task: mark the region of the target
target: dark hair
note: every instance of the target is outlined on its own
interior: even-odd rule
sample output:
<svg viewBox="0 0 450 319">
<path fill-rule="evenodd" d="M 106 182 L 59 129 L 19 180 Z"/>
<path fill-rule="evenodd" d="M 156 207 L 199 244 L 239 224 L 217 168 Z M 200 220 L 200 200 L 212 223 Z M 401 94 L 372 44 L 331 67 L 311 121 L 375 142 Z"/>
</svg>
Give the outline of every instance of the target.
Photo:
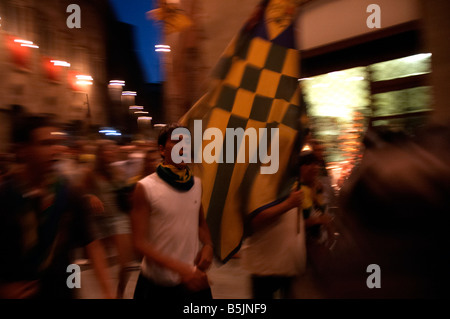
<svg viewBox="0 0 450 319">
<path fill-rule="evenodd" d="M 317 158 L 312 152 L 309 152 L 305 154 L 301 154 L 298 158 L 298 163 L 299 167 L 303 165 L 308 165 L 319 162 Z"/>
<path fill-rule="evenodd" d="M 32 134 L 33 131 L 39 128 L 46 127 L 59 127 L 54 118 L 54 116 L 48 115 L 28 115 L 20 118 L 15 121 L 14 126 L 12 132 L 12 142 L 19 144 L 25 144 L 31 142 Z"/>
<path fill-rule="evenodd" d="M 162 128 L 159 134 L 158 139 L 158 146 L 165 146 L 167 141 L 170 137 L 173 131 L 177 128 L 187 128 L 177 123 L 173 123 Z"/>
</svg>

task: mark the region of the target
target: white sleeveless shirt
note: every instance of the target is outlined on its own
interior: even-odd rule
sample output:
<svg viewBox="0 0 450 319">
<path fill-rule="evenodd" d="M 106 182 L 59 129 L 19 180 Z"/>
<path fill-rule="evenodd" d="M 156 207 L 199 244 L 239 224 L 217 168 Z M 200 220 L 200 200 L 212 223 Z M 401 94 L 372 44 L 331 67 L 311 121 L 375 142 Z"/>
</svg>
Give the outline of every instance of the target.
<svg viewBox="0 0 450 319">
<path fill-rule="evenodd" d="M 306 254 L 305 233 L 303 213 L 297 214 L 298 208 L 293 208 L 285 213 L 271 224 L 261 229 L 246 239 L 242 249 L 242 264 L 244 268 L 252 274 L 263 276 L 272 276 L 276 275 L 283 276 L 297 276 L 304 272 L 306 265 Z"/>
<path fill-rule="evenodd" d="M 148 202 L 150 206 L 150 216 L 148 222 L 149 235 L 148 239 L 154 248 L 163 254 L 193 266 L 195 258 L 199 250 L 200 245 L 199 238 L 199 212 L 201 201 L 201 181 L 198 177 L 194 177 L 194 185 L 189 191 L 180 191 L 174 188 L 160 178 L 156 172 L 142 179 L 138 182 L 144 187 Z M 152 261 L 144 258 L 142 264 L 142 274 L 156 283 L 165 286 L 174 286 L 180 283 L 180 278 L 178 274 L 166 268 L 161 267 Z"/>
</svg>

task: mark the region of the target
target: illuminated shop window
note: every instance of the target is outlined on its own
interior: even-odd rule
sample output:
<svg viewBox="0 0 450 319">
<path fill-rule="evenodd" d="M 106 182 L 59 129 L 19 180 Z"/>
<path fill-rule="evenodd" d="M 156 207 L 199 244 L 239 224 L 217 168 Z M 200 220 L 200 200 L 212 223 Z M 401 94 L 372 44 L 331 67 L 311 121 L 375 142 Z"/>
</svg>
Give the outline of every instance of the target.
<svg viewBox="0 0 450 319">
<path fill-rule="evenodd" d="M 339 71 L 308 78 L 301 79 L 301 83 L 309 116 L 314 137 L 323 143 L 326 151 L 324 155 L 334 186 L 338 187 L 342 179 L 354 165 L 361 156 L 360 141 L 365 129 L 364 120 L 370 109 L 370 87 L 365 66 Z"/>
<path fill-rule="evenodd" d="M 382 93 L 373 95 L 374 116 L 384 116 L 426 110 L 431 110 L 431 87 L 427 86 L 419 87 Z"/>
<path fill-rule="evenodd" d="M 426 123 L 427 117 L 433 106 L 431 87 L 428 84 L 427 77 L 431 72 L 431 54 L 427 53 L 422 53 L 402 58 L 370 65 L 367 70 L 371 73 L 372 101 L 372 112 L 371 121 L 374 126 L 385 126 L 395 130 L 400 130 L 410 135 L 414 135 L 417 130 Z"/>
<path fill-rule="evenodd" d="M 431 73 L 431 54 L 427 53 L 423 53 L 402 58 L 378 63 L 369 66 L 368 68 L 370 69 L 372 81 L 381 81 L 410 76 Z"/>
<path fill-rule="evenodd" d="M 362 156 L 363 149 L 362 140 L 369 123 L 376 127 L 382 125 L 393 129 L 406 131 L 405 133 L 412 134 L 425 123 L 428 115 L 432 108 L 432 99 L 431 88 L 427 84 L 427 76 L 431 71 L 431 54 L 424 53 L 362 67 L 358 67 L 301 79 L 300 84 L 304 93 L 304 98 L 313 133 L 313 137 L 321 141 L 325 147 L 325 160 L 336 190 L 340 187 Z"/>
</svg>

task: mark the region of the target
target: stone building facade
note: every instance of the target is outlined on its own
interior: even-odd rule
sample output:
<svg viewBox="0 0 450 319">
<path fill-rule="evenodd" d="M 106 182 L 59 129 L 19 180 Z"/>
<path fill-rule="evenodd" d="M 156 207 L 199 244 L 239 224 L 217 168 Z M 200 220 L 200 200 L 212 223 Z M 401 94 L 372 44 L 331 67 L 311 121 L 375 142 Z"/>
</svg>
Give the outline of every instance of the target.
<svg viewBox="0 0 450 319">
<path fill-rule="evenodd" d="M 0 128 L 0 147 L 3 152 L 8 148 L 8 141 L 12 115 L 20 110 L 31 113 L 51 113 L 62 123 L 80 122 L 98 126 L 105 125 L 109 122 L 108 99 L 108 86 L 107 51 L 112 49 L 107 46 L 108 30 L 114 19 L 108 0 L 80 0 L 76 2 L 79 10 L 69 7 L 74 1 L 58 0 L 39 1 L 35 0 L 1 0 L 0 5 L 0 75 L 0 120 L 2 124 Z M 71 25 L 79 22 L 78 27 Z"/>
</svg>

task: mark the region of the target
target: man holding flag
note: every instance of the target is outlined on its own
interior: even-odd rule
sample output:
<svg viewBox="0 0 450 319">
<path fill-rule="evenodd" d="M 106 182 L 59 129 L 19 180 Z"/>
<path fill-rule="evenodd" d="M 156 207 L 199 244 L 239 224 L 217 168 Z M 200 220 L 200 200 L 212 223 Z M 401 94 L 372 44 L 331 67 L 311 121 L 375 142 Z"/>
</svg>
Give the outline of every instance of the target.
<svg viewBox="0 0 450 319">
<path fill-rule="evenodd" d="M 246 233 L 246 223 L 266 208 L 281 202 L 288 197 L 297 175 L 293 165 L 295 156 L 299 152 L 302 141 L 302 129 L 306 123 L 305 109 L 300 105 L 301 93 L 298 83 L 300 59 L 299 51 L 294 48 L 294 19 L 298 6 L 309 1 L 291 0 L 263 0 L 253 15 L 228 47 L 220 59 L 215 71 L 211 88 L 191 109 L 179 122 L 192 129 L 196 120 L 201 120 L 203 129 L 215 128 L 221 130 L 223 138 L 222 147 L 214 149 L 225 158 L 227 153 L 232 152 L 235 161 L 204 163 L 193 166 L 194 174 L 202 179 L 203 189 L 202 203 L 206 213 L 206 218 L 214 245 L 215 254 L 220 261 L 226 262 L 239 250 Z M 227 129 L 244 129 L 253 128 L 260 132 L 276 130 L 278 139 L 277 150 L 267 149 L 268 152 L 280 151 L 278 170 L 272 174 L 260 174 L 260 168 L 268 165 L 263 159 L 253 160 L 258 157 L 258 148 L 244 149 L 246 136 L 238 137 L 232 149 L 227 148 Z M 266 134 L 258 134 L 258 143 L 271 146 L 270 140 L 274 136 Z M 240 152 L 246 152 L 247 159 L 244 163 L 236 161 Z M 204 137 L 201 146 L 193 152 L 202 152 L 208 142 Z"/>
</svg>

